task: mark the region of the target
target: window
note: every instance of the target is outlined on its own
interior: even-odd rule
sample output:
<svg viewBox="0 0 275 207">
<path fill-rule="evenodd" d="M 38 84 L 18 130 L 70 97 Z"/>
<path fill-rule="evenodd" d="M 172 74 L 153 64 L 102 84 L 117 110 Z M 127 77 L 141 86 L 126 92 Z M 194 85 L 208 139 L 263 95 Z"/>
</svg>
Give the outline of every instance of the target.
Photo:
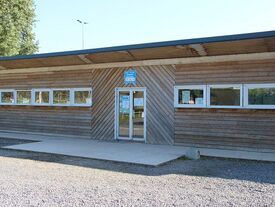
<svg viewBox="0 0 275 207">
<path fill-rule="evenodd" d="M 42 89 L 19 90 L 9 89 L 4 89 L 0 90 L 0 105 L 11 105 L 15 104 L 20 105 L 33 105 L 50 106 L 54 105 L 55 106 L 92 106 L 92 88 L 75 88 L 71 89 L 65 88 L 60 88 L 54 89 L 44 88 Z"/>
<path fill-rule="evenodd" d="M 51 100 L 50 96 L 51 98 L 51 93 L 49 89 L 35 89 L 33 93 L 34 93 L 34 104 L 37 105 L 49 105 L 51 103 L 50 98 Z"/>
<path fill-rule="evenodd" d="M 68 89 L 54 89 L 53 92 L 53 104 L 58 105 L 66 105 L 70 104 L 70 90 Z"/>
<path fill-rule="evenodd" d="M 194 86 L 175 86 L 174 90 L 175 98 L 174 103 L 176 107 L 205 107 L 206 105 L 206 86 L 201 85 L 198 85 Z"/>
<path fill-rule="evenodd" d="M 15 101 L 14 96 L 14 90 L 5 90 L 1 91 L 1 104 L 9 104 L 7 105 L 11 104 L 14 104 Z"/>
<path fill-rule="evenodd" d="M 21 104 L 23 105 L 27 105 L 31 104 L 31 91 L 29 90 L 23 90 L 19 91 L 16 91 L 16 103 L 21 105 Z"/>
<path fill-rule="evenodd" d="M 245 107 L 252 108 L 261 108 L 266 109 L 275 108 L 275 84 L 247 84 L 243 87 L 245 87 L 245 93 L 244 91 L 245 97 L 244 99 Z"/>
<path fill-rule="evenodd" d="M 76 105 L 91 105 L 92 103 L 92 93 L 91 89 L 87 88 L 89 89 L 74 89 L 73 92 L 73 101 L 74 99 L 73 104 Z"/>
<path fill-rule="evenodd" d="M 208 105 L 211 107 L 232 108 L 238 108 L 242 106 L 242 85 L 238 84 L 240 85 L 212 85 L 208 86 Z"/>
</svg>

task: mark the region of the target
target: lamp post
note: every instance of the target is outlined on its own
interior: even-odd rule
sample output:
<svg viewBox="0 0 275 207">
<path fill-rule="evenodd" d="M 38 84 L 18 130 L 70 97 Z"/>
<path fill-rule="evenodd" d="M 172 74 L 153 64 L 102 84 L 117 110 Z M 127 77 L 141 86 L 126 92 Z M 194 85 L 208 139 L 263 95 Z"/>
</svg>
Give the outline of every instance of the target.
<svg viewBox="0 0 275 207">
<path fill-rule="evenodd" d="M 82 20 L 77 20 L 77 22 L 79 22 L 82 26 L 82 49 L 84 49 L 84 25 L 88 24 L 88 22 L 80 21 Z"/>
</svg>

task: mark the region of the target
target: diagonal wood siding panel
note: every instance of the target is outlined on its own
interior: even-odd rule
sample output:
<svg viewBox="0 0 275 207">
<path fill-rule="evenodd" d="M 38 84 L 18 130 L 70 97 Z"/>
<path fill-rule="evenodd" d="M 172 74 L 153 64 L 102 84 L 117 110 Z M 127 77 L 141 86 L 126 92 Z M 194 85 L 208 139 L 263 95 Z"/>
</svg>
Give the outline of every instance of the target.
<svg viewBox="0 0 275 207">
<path fill-rule="evenodd" d="M 173 96 L 174 74 L 174 68 L 171 66 L 150 66 L 148 67 L 140 67 L 144 70 L 140 74 L 140 85 L 147 87 L 147 137 L 149 143 L 164 144 L 174 144 L 174 115 Z"/>
<path fill-rule="evenodd" d="M 149 67 L 136 67 L 137 73 L 137 85 L 134 87 L 146 87 L 147 93 L 147 139 L 148 143 L 163 144 L 174 144 L 174 111 L 173 102 L 174 68 L 173 66 L 151 66 Z M 123 72 L 129 68 L 111 68 L 102 70 L 96 68 L 92 73 L 93 101 L 92 113 L 93 115 L 91 126 L 92 126 L 92 139 L 111 140 L 115 139 L 114 138 L 115 108 L 115 87 L 125 87 L 123 77 Z"/>
</svg>

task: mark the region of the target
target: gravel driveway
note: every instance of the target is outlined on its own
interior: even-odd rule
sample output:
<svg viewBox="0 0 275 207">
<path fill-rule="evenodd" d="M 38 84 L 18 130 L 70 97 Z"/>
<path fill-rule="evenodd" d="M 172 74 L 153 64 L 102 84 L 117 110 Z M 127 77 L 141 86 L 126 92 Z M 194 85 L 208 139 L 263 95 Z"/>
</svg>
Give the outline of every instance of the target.
<svg viewBox="0 0 275 207">
<path fill-rule="evenodd" d="M 186 160 L 178 160 L 159 167 L 150 167 L 101 161 L 63 156 L 38 153 L 21 152 L 17 151 L 0 149 L 0 206 L 96 206 L 220 206 L 275 206 L 275 163 L 248 161 L 224 159 L 205 158 L 196 161 Z"/>
</svg>

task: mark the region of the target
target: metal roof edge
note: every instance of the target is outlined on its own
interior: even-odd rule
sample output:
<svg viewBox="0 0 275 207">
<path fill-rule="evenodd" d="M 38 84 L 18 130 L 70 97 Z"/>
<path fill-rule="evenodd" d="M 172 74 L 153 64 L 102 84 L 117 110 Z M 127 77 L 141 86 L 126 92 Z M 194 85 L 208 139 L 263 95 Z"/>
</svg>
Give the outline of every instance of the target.
<svg viewBox="0 0 275 207">
<path fill-rule="evenodd" d="M 35 54 L 29 55 L 5 56 L 1 56 L 0 61 L 11 60 L 29 59 L 38 58 L 58 57 L 61 56 L 79 55 L 88 54 L 101 53 L 110 52 L 123 51 L 139 49 L 155 48 L 162 47 L 182 45 L 198 44 L 218 42 L 235 41 L 240 40 L 255 39 L 262 38 L 275 37 L 275 30 L 270 31 L 258 32 L 251 33 L 235 34 L 231 35 L 217 36 L 209 37 L 197 38 L 178 40 L 167 41 L 147 43 L 135 44 L 119 46 L 107 47 L 91 49 L 78 50 L 58 52 L 46 53 Z"/>
</svg>

